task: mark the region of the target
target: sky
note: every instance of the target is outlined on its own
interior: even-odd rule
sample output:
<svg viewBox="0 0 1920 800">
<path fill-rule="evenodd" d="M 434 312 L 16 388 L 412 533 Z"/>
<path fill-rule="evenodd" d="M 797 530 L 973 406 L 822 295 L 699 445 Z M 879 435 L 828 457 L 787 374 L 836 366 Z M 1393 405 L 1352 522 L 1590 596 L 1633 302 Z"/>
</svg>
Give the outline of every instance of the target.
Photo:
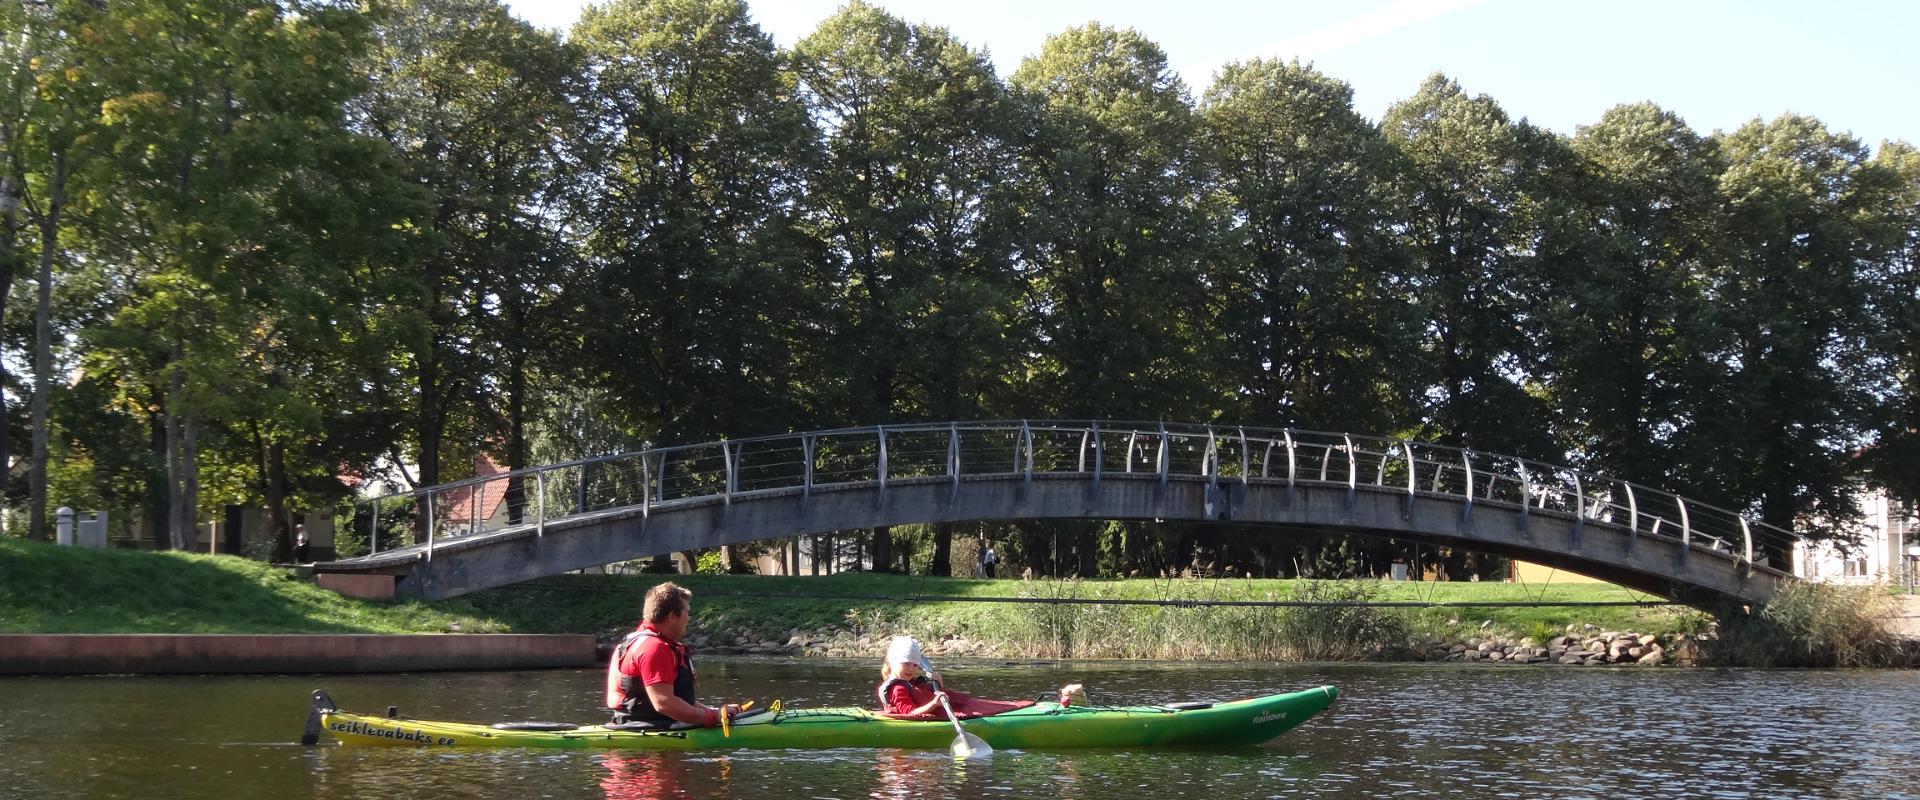
<svg viewBox="0 0 1920 800">
<path fill-rule="evenodd" d="M 1255 57 L 1298 58 L 1353 86 L 1357 110 L 1375 121 L 1434 71 L 1446 72 L 1470 93 L 1491 95 L 1511 115 L 1570 135 L 1616 105 L 1650 100 L 1680 115 L 1700 133 L 1734 129 L 1757 117 L 1770 118 L 1789 112 L 1810 115 L 1873 146 L 1888 138 L 1920 143 L 1920 3 L 1879 0 L 1606 0 L 1350 0 L 1346 2 L 1261 0 L 871 0 L 900 18 L 946 27 L 965 43 L 990 52 L 1001 75 L 1010 75 L 1053 33 L 1091 21 L 1137 30 L 1160 45 L 1197 100 L 1220 64 Z M 748 0 L 754 20 L 782 46 L 794 45 L 841 5 L 841 0 Z M 508 0 L 515 13 L 541 27 L 565 30 L 576 20 L 585 0 Z"/>
</svg>

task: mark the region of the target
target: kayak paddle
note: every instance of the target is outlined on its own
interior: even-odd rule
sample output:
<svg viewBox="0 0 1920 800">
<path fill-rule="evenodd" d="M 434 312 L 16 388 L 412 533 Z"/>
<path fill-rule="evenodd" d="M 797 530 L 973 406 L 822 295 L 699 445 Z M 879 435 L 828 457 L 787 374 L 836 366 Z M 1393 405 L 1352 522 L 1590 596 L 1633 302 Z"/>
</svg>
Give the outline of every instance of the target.
<svg viewBox="0 0 1920 800">
<path fill-rule="evenodd" d="M 966 732 L 952 708 L 945 695 L 943 686 L 938 697 L 942 706 L 956 730 L 957 736 L 951 746 L 951 752 L 956 759 L 964 759 L 976 757 L 990 757 L 993 753 L 991 746 L 977 736 Z M 931 679 L 933 673 L 923 654 L 920 660 L 921 670 Z"/>
</svg>

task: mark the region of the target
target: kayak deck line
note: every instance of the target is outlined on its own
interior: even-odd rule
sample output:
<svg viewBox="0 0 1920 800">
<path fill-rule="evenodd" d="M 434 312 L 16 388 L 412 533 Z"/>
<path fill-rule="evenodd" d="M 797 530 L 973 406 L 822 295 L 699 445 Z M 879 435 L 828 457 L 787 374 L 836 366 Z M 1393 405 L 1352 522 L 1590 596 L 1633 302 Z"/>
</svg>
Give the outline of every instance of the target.
<svg viewBox="0 0 1920 800">
<path fill-rule="evenodd" d="M 849 748 L 944 749 L 953 738 L 951 723 L 944 719 L 904 719 L 858 707 L 792 709 L 756 712 L 736 718 L 725 735 L 719 728 L 689 727 L 634 729 L 628 726 L 590 725 L 566 727 L 564 723 L 508 723 L 494 726 L 404 718 L 391 707 L 386 717 L 341 712 L 324 691 L 315 691 L 302 744 L 317 744 L 322 731 L 344 744 L 427 747 L 541 747 L 621 749 L 808 749 Z M 966 721 L 966 729 L 997 749 L 1124 748 L 1154 746 L 1218 746 L 1255 745 L 1274 739 L 1334 704 L 1339 694 L 1335 686 L 1323 686 L 1289 693 L 1218 703 L 1175 706 L 1067 706 L 1046 702 Z"/>
</svg>

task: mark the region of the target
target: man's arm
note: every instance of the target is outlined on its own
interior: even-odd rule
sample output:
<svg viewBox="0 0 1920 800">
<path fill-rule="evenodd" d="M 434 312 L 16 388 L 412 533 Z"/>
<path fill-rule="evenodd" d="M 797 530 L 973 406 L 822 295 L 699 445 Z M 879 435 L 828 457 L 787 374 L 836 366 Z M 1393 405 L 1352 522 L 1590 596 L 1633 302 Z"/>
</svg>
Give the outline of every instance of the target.
<svg viewBox="0 0 1920 800">
<path fill-rule="evenodd" d="M 688 703 L 672 693 L 672 683 L 661 683 L 644 686 L 653 707 L 665 715 L 677 721 L 697 726 L 712 726 L 720 724 L 718 714 L 723 712 L 732 715 L 738 715 L 738 708 L 730 704 L 718 709 L 708 706 Z"/>
</svg>

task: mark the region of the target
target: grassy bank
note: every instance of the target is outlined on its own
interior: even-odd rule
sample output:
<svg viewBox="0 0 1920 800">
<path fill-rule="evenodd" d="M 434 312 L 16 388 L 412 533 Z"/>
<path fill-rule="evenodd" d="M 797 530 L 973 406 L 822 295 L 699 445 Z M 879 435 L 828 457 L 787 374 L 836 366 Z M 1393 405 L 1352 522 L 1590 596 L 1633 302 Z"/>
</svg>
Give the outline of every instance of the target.
<svg viewBox="0 0 1920 800">
<path fill-rule="evenodd" d="M 1617 607 L 1475 607 L 1470 604 L 1535 601 L 1606 602 L 1647 599 L 1608 585 L 1227 580 L 1025 581 L 846 574 L 822 577 L 676 576 L 696 593 L 697 632 L 709 637 L 784 641 L 789 631 L 851 635 L 911 632 L 932 639 L 955 637 L 1000 645 L 998 651 L 1032 656 L 1237 658 L 1354 657 L 1398 643 L 1486 636 L 1550 638 L 1570 624 L 1665 635 L 1696 632 L 1709 624 L 1705 615 L 1686 609 Z M 441 602 L 356 600 L 319 589 L 290 571 L 234 557 L 121 551 L 96 552 L 0 538 L 0 632 L 99 633 L 172 632 L 191 633 L 492 632 L 616 634 L 633 624 L 643 592 L 663 576 L 563 575 Z M 1298 599 L 1438 603 L 1449 606 L 1401 609 L 1297 609 L 1203 605 L 1210 601 L 1281 601 Z M 1193 605 L 1024 604 L 952 601 L 905 602 L 905 598 L 931 596 L 1065 600 L 1172 600 Z"/>
<path fill-rule="evenodd" d="M 0 633 L 389 633 L 462 631 L 493 632 L 510 630 L 507 624 L 475 615 L 465 604 L 434 604 L 415 601 L 384 603 L 350 599 L 320 588 L 289 571 L 238 557 L 127 551 L 94 551 L 0 537 Z"/>
</svg>

